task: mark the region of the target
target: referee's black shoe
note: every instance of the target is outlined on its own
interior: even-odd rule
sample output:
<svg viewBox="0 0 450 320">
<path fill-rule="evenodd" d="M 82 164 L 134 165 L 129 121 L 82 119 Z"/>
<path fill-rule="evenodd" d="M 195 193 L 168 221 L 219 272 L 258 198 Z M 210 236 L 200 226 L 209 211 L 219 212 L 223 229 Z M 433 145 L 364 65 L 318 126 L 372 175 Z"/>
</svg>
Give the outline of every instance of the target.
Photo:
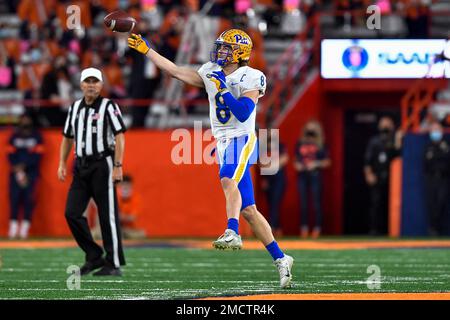
<svg viewBox="0 0 450 320">
<path fill-rule="evenodd" d="M 86 275 L 95 270 L 104 266 L 105 265 L 105 261 L 103 258 L 99 258 L 99 259 L 91 261 L 86 261 L 86 262 L 80 269 L 80 275 Z"/>
<path fill-rule="evenodd" d="M 107 263 L 100 269 L 100 270 L 94 273 L 93 272 L 93 276 L 122 276 L 122 273 L 120 268 L 116 268 Z"/>
</svg>

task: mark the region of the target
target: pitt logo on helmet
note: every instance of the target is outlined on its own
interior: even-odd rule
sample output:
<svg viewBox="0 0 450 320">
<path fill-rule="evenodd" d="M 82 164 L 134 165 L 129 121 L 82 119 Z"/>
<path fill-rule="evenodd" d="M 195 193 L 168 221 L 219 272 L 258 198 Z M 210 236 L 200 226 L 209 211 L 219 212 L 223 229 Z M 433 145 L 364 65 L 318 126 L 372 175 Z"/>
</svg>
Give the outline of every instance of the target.
<svg viewBox="0 0 450 320">
<path fill-rule="evenodd" d="M 248 39 L 239 34 L 235 34 L 237 35 L 234 35 L 236 42 L 236 43 L 243 44 L 248 44 Z"/>
<path fill-rule="evenodd" d="M 231 29 L 223 32 L 217 39 L 214 44 L 214 49 L 211 53 L 211 61 L 223 67 L 231 63 L 236 63 L 247 62 L 250 58 L 252 47 L 252 42 L 248 34 L 241 30 L 237 29 Z"/>
</svg>

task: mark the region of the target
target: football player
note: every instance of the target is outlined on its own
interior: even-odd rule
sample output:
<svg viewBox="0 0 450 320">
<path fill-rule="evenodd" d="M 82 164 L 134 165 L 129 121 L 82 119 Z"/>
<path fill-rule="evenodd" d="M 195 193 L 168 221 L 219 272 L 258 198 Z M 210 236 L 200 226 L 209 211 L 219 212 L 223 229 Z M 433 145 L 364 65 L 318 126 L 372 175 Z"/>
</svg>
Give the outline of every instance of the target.
<svg viewBox="0 0 450 320">
<path fill-rule="evenodd" d="M 230 29 L 222 33 L 214 44 L 214 49 L 211 53 L 211 60 L 203 65 L 197 70 L 187 67 L 178 66 L 156 52 L 147 40 L 136 34 L 131 34 L 128 40 L 128 46 L 145 55 L 158 67 L 173 77 L 191 85 L 203 88 L 207 91 L 210 108 L 210 119 L 213 134 L 217 142 L 217 151 L 219 160 L 221 185 L 225 195 L 228 221 L 227 227 L 223 235 L 213 242 L 213 246 L 218 249 L 239 249 L 243 246 L 239 231 L 239 219 L 240 213 L 247 220 L 256 236 L 264 245 L 272 257 L 280 275 L 280 286 L 284 288 L 289 287 L 292 279 L 291 269 L 293 264 L 293 258 L 283 253 L 275 240 L 270 226 L 264 217 L 256 208 L 253 187 L 250 172 L 250 166 L 257 160 L 257 139 L 255 133 L 255 126 L 256 106 L 259 98 L 264 95 L 266 87 L 266 78 L 262 72 L 248 66 L 252 45 L 251 39 L 244 31 L 237 29 Z"/>
</svg>

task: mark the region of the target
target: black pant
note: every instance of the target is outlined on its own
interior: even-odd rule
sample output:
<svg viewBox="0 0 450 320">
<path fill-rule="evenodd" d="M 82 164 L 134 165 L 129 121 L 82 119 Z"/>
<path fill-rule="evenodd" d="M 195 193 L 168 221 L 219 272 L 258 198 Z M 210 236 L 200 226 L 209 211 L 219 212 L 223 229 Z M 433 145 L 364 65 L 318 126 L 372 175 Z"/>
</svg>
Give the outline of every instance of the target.
<svg viewBox="0 0 450 320">
<path fill-rule="evenodd" d="M 315 213 L 315 227 L 322 228 L 322 215 L 321 196 L 322 190 L 321 173 L 317 170 L 315 171 L 302 173 L 298 175 L 297 181 L 298 185 L 298 189 L 300 194 L 301 210 L 301 226 L 308 226 L 308 206 L 309 192 L 311 193 L 313 206 Z"/>
<path fill-rule="evenodd" d="M 374 185 L 370 187 L 370 198 L 369 221 L 369 231 L 371 235 L 386 235 L 388 231 L 388 208 L 389 190 L 389 186 L 387 181 L 379 181 Z"/>
<path fill-rule="evenodd" d="M 19 210 L 22 205 L 23 205 L 24 214 L 23 217 L 24 220 L 31 221 L 34 207 L 34 194 L 35 186 L 37 178 L 37 174 L 27 176 L 28 180 L 27 186 L 23 187 L 18 184 L 14 173 L 10 173 L 10 178 L 9 188 L 10 194 L 9 193 L 10 202 L 10 220 L 18 220 Z"/>
<path fill-rule="evenodd" d="M 449 178 L 443 175 L 436 175 L 434 176 L 426 176 L 425 180 L 425 184 L 426 190 L 425 189 L 426 198 L 428 219 L 429 227 L 429 231 L 430 235 L 434 235 L 443 234 L 443 225 L 445 225 L 443 219 L 446 215 L 448 207 L 449 197 Z"/>
<path fill-rule="evenodd" d="M 106 252 L 106 260 L 111 266 L 118 267 L 121 265 L 125 265 L 125 261 L 122 244 L 116 192 L 112 179 L 113 160 L 110 155 L 106 157 L 100 160 L 94 160 L 83 163 L 77 159 L 76 163 L 73 180 L 68 193 L 65 216 L 74 237 L 80 247 L 86 254 L 86 261 L 92 261 L 102 257 L 103 253 L 102 249 L 93 239 L 89 228 L 87 219 L 83 216 L 91 196 L 97 205 L 101 229 L 104 248 Z"/>
</svg>

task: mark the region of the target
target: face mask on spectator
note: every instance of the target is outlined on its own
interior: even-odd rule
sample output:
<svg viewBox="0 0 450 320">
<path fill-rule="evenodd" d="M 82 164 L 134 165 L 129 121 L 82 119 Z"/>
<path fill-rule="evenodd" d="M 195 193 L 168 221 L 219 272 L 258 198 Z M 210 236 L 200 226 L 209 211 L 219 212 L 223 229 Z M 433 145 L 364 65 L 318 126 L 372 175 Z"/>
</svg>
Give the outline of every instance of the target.
<svg viewBox="0 0 450 320">
<path fill-rule="evenodd" d="M 434 130 L 430 132 L 430 139 L 435 142 L 440 141 L 442 139 L 443 135 L 442 131 L 436 130 Z"/>
<path fill-rule="evenodd" d="M 392 131 L 391 129 L 386 127 L 383 127 L 379 129 L 379 132 L 383 135 L 389 135 Z"/>
<path fill-rule="evenodd" d="M 305 133 L 305 134 L 307 137 L 311 137 L 313 138 L 317 136 L 316 132 L 313 130 L 307 130 Z"/>
</svg>

